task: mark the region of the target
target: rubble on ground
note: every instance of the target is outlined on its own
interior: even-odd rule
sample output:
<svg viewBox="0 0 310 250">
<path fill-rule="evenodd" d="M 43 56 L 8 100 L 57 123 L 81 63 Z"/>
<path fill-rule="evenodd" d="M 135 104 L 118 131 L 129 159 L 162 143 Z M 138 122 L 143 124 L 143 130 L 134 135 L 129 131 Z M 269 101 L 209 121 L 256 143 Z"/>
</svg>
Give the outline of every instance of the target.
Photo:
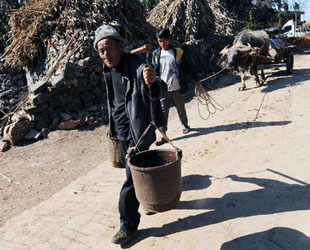
<svg viewBox="0 0 310 250">
<path fill-rule="evenodd" d="M 104 0 L 90 1 L 58 0 L 54 1 L 42 0 L 32 0 L 23 7 L 11 13 L 10 20 L 12 43 L 5 51 L 5 61 L 12 67 L 22 67 L 26 73 L 26 78 L 22 87 L 26 87 L 22 98 L 16 98 L 17 102 L 5 110 L 5 114 L 1 116 L 0 137 L 6 131 L 2 139 L 15 145 L 23 138 L 34 140 L 44 138 L 49 131 L 55 129 L 71 129 L 82 125 L 99 126 L 108 123 L 105 86 L 102 77 L 102 63 L 93 47 L 94 31 L 103 24 L 109 24 L 115 27 L 125 39 L 125 47 L 127 51 L 146 43 L 154 42 L 154 28 L 146 22 L 146 16 L 142 4 L 137 0 L 128 1 L 120 0 Z M 19 133 L 11 133 L 17 126 L 12 119 L 12 114 L 17 112 L 22 119 L 34 125 L 26 131 Z M 15 124 L 13 129 L 11 124 Z"/>
</svg>

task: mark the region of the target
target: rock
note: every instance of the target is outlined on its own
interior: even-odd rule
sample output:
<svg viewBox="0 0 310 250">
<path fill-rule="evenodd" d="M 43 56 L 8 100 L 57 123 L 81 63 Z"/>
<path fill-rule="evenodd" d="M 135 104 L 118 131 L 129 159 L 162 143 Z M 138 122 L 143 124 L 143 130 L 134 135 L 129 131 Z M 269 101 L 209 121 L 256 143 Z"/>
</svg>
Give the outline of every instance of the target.
<svg viewBox="0 0 310 250">
<path fill-rule="evenodd" d="M 58 74 L 60 75 L 55 76 L 51 79 L 51 83 L 53 87 L 58 88 L 62 87 L 63 85 L 64 87 L 65 77 L 63 74 Z"/>
<path fill-rule="evenodd" d="M 49 130 L 53 130 L 56 129 L 59 123 L 60 119 L 58 117 L 54 117 L 52 122 L 50 126 L 49 125 Z"/>
<path fill-rule="evenodd" d="M 27 113 L 32 114 L 38 113 L 43 111 L 49 106 L 46 104 L 41 104 L 43 105 L 35 106 L 31 105 L 24 108 L 26 109 L 24 109 Z"/>
<path fill-rule="evenodd" d="M 67 101 L 66 96 L 62 95 L 53 95 L 49 97 L 49 101 L 48 101 L 50 106 L 53 108 L 57 107 L 62 106 L 67 103 L 65 102 Z"/>
<path fill-rule="evenodd" d="M 1 140 L 6 141 L 7 141 L 14 145 L 23 139 L 25 135 L 29 130 L 33 128 L 34 124 L 28 120 L 24 119 L 23 119 L 19 121 L 11 124 L 7 126 L 4 128 L 3 139 Z"/>
<path fill-rule="evenodd" d="M 72 116 L 71 115 L 64 112 L 63 112 L 61 113 L 60 114 L 61 120 L 64 121 L 68 121 L 72 119 Z"/>
<path fill-rule="evenodd" d="M 17 122 L 23 119 L 24 119 L 23 113 L 22 115 L 20 112 L 17 112 L 16 114 L 15 112 L 11 119 L 12 122 Z"/>
<path fill-rule="evenodd" d="M 83 93 L 81 96 L 81 100 L 82 98 L 83 103 L 87 103 L 91 101 L 95 96 L 92 94 L 88 92 Z"/>
<path fill-rule="evenodd" d="M 68 120 L 70 121 L 61 122 L 58 126 L 59 129 L 68 130 L 73 129 L 80 125 L 81 123 L 81 121 L 79 120 Z"/>
<path fill-rule="evenodd" d="M 41 104 L 46 103 L 48 99 L 47 95 L 43 93 L 40 93 L 36 95 L 30 94 L 29 96 L 30 102 L 35 106 L 37 106 Z"/>
<path fill-rule="evenodd" d="M 30 86 L 29 88 L 30 92 L 31 92 L 36 95 L 37 94 L 38 94 L 43 91 L 49 86 L 50 86 L 50 83 L 44 80 L 41 80 L 36 83 L 31 85 Z"/>
<path fill-rule="evenodd" d="M 10 147 L 10 143 L 6 141 L 2 141 L 1 143 L 0 141 L 0 152 L 5 152 L 9 150 L 11 146 Z"/>
<path fill-rule="evenodd" d="M 36 139 L 36 138 L 40 133 L 39 131 L 32 129 L 30 129 L 27 133 L 24 138 L 27 140 Z"/>
</svg>

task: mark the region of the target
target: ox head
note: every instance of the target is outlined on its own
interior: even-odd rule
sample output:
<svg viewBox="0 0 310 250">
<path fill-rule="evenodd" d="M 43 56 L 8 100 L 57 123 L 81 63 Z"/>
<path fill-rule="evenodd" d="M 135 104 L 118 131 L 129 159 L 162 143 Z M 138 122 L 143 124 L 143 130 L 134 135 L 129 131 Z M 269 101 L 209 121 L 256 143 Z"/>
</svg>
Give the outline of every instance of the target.
<svg viewBox="0 0 310 250">
<path fill-rule="evenodd" d="M 235 45 L 231 47 L 227 46 L 220 52 L 220 54 L 222 57 L 227 59 L 227 66 L 230 70 L 237 69 L 239 65 L 240 66 L 242 65 L 246 58 L 252 50 L 252 47 L 249 45 L 245 46 L 247 45 L 235 46 Z"/>
</svg>

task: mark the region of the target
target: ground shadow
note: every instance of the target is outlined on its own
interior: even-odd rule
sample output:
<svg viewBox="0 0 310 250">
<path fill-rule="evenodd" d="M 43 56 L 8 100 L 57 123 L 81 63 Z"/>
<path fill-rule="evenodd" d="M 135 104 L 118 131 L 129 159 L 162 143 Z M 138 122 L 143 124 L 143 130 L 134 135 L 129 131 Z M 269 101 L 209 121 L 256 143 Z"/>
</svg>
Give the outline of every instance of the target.
<svg viewBox="0 0 310 250">
<path fill-rule="evenodd" d="M 186 138 L 190 138 L 199 136 L 218 132 L 229 131 L 233 131 L 245 129 L 250 128 L 264 127 L 275 126 L 283 126 L 287 125 L 291 123 L 291 121 L 272 121 L 266 122 L 257 121 L 253 122 L 245 122 L 229 124 L 224 125 L 220 125 L 212 127 L 202 128 L 192 128 L 190 133 L 182 136 L 171 139 L 171 141 L 176 141 L 181 140 Z"/>
<path fill-rule="evenodd" d="M 183 177 L 182 178 L 182 191 L 199 190 L 204 189 L 210 186 L 211 184 L 210 176 L 208 175 L 188 175 Z"/>
<path fill-rule="evenodd" d="M 283 250 L 310 250 L 310 238 L 304 234 L 296 230 L 289 228 L 281 227 L 277 227 L 266 231 L 248 235 L 234 239 L 234 240 L 227 242 L 222 245 L 221 250 L 274 250 L 280 249 Z"/>
<path fill-rule="evenodd" d="M 273 80 L 267 81 L 264 87 L 260 92 L 267 93 L 281 89 L 294 86 L 299 84 L 307 80 L 309 80 L 310 76 L 310 69 L 297 69 L 295 70 L 294 70 L 292 75 L 288 75 L 285 70 L 283 70 L 277 71 L 267 75 L 267 80 L 269 77 L 273 77 L 288 76 L 284 78 L 277 78 Z"/>
<path fill-rule="evenodd" d="M 228 193 L 220 198 L 208 198 L 189 201 L 180 201 L 179 205 L 177 209 L 190 209 L 207 210 L 199 214 L 191 216 L 166 224 L 161 227 L 155 228 L 156 227 L 141 230 L 138 236 L 129 244 L 121 247 L 127 248 L 149 237 L 159 237 L 207 226 L 229 220 L 244 217 L 272 214 L 290 211 L 310 210 L 310 185 L 290 184 L 272 179 L 254 178 L 234 176 L 227 176 L 232 180 L 241 183 L 247 183 L 256 184 L 260 188 L 246 192 L 234 192 Z M 291 179 L 295 179 L 288 176 L 286 176 Z M 298 183 L 304 183 L 300 181 Z M 270 170 L 273 172 L 278 172 Z"/>
</svg>

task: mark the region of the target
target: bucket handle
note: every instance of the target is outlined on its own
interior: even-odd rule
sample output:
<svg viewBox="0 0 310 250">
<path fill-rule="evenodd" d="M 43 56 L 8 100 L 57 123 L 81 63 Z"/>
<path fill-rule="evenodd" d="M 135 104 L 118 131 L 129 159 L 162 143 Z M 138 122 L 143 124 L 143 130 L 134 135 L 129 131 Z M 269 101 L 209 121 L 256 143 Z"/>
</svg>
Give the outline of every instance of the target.
<svg viewBox="0 0 310 250">
<path fill-rule="evenodd" d="M 151 121 L 151 122 L 141 136 L 136 144 L 136 146 L 128 149 L 127 156 L 126 156 L 127 158 L 131 156 L 136 152 L 137 152 L 138 145 L 139 145 L 141 141 L 147 133 L 149 129 L 153 126 L 161 133 L 163 137 L 165 136 L 165 137 L 170 144 L 177 152 L 178 157 L 180 157 L 181 158 L 183 154 L 182 155 L 182 150 L 174 145 L 168 137 L 166 136 L 164 134 L 157 126 L 154 122 L 155 121 Z"/>
</svg>

